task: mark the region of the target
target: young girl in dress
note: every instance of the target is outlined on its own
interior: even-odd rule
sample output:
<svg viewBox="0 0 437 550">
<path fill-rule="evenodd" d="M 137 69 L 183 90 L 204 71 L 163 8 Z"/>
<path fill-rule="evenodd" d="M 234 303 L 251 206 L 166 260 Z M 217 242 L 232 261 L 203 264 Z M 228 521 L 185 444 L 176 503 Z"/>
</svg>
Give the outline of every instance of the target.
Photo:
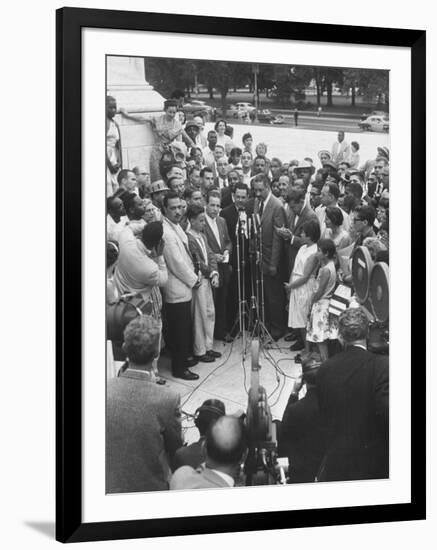
<svg viewBox="0 0 437 550">
<path fill-rule="evenodd" d="M 320 227 L 317 220 L 309 220 L 303 224 L 302 229 L 301 238 L 303 245 L 299 248 L 289 282 L 284 284 L 287 292 L 289 292 L 289 308 L 288 327 L 300 331 L 301 339 L 290 347 L 290 351 L 298 351 L 304 348 L 309 351 L 306 339 L 306 327 L 311 305 L 311 299 L 316 289 L 315 273 L 318 265 L 317 248 L 317 243 L 320 238 Z"/>
<path fill-rule="evenodd" d="M 317 279 L 317 289 L 312 298 L 310 310 L 310 316 L 307 327 L 307 340 L 317 344 L 319 352 L 323 361 L 328 360 L 328 340 L 333 339 L 337 339 L 337 328 L 335 320 L 329 313 L 329 303 L 336 286 L 337 275 L 336 268 L 334 261 L 336 250 L 334 242 L 330 239 L 321 239 L 318 243 L 318 249 L 317 256 L 321 266 L 319 272 Z"/>
</svg>

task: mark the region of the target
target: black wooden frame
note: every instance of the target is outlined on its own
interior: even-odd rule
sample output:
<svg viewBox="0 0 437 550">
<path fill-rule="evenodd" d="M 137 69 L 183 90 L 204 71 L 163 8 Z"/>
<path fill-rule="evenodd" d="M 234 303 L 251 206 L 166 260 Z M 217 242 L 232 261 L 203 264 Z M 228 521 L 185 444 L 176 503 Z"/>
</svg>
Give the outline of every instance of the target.
<svg viewBox="0 0 437 550">
<path fill-rule="evenodd" d="M 297 527 L 367 523 L 424 519 L 426 511 L 425 382 L 426 356 L 421 324 L 412 322 L 412 342 L 419 341 L 421 346 L 414 346 L 414 375 L 411 382 L 412 427 L 411 440 L 411 466 L 412 496 L 411 503 L 340 508 L 245 514 L 91 523 L 82 523 L 81 404 L 81 302 L 82 298 L 81 277 L 81 200 L 81 143 L 81 73 L 82 61 L 81 28 L 95 28 L 137 30 L 263 38 L 405 47 L 411 48 L 412 137 L 412 319 L 425 318 L 425 186 L 425 163 L 426 141 L 425 113 L 426 95 L 425 74 L 426 31 L 253 20 L 121 11 L 64 8 L 57 11 L 57 307 L 57 362 L 56 481 L 57 485 L 56 524 L 56 539 L 63 542 L 70 542 L 226 532 Z"/>
</svg>

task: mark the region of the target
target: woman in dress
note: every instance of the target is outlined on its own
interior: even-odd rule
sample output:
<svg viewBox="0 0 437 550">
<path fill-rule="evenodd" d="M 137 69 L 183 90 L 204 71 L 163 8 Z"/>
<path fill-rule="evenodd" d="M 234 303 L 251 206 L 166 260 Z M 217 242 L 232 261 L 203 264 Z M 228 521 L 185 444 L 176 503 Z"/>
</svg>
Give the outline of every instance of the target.
<svg viewBox="0 0 437 550">
<path fill-rule="evenodd" d="M 122 165 L 121 152 L 120 132 L 118 124 L 115 122 L 114 117 L 117 111 L 117 104 L 115 98 L 111 96 L 107 96 L 106 101 L 106 168 L 107 178 L 106 176 L 107 194 L 108 197 L 112 196 L 118 188 L 117 176 Z"/>
<path fill-rule="evenodd" d="M 231 151 L 234 147 L 232 139 L 226 134 L 227 126 L 226 120 L 220 119 L 215 124 L 214 128 L 217 133 L 217 145 L 220 145 L 224 147 L 226 155 L 229 156 Z"/>
<path fill-rule="evenodd" d="M 338 332 L 335 318 L 329 314 L 329 303 L 335 289 L 337 280 L 337 274 L 334 261 L 336 250 L 334 242 L 329 239 L 321 239 L 318 243 L 318 248 L 317 257 L 321 266 L 317 279 L 317 289 L 311 299 L 310 317 L 307 326 L 307 332 L 306 339 L 310 342 L 316 343 L 323 362 L 328 359 L 328 340 L 337 339 Z"/>
<path fill-rule="evenodd" d="M 176 116 L 178 105 L 177 101 L 173 100 L 166 100 L 164 103 L 164 114 L 147 119 L 130 115 L 125 109 L 120 109 L 120 113 L 127 118 L 139 122 L 149 124 L 154 134 L 155 142 L 152 148 L 150 156 L 150 175 L 152 183 L 161 179 L 160 168 L 160 162 L 164 153 L 169 150 L 170 144 L 181 136 L 190 147 L 195 146 L 194 142 L 185 132 L 180 121 L 179 116 Z"/>
<path fill-rule="evenodd" d="M 348 232 L 342 227 L 343 221 L 343 214 L 339 207 L 327 207 L 326 210 L 325 222 L 326 228 L 322 235 L 322 239 L 331 239 L 334 243 L 338 251 L 350 245 L 352 241 Z"/>
<path fill-rule="evenodd" d="M 317 252 L 317 242 L 320 238 L 320 227 L 318 221 L 310 220 L 303 224 L 302 229 L 301 238 L 304 244 L 299 249 L 294 264 L 293 270 L 290 277 L 289 283 L 284 283 L 285 289 L 290 292 L 289 301 L 289 308 L 288 327 L 300 331 L 301 339 L 291 346 L 290 351 L 297 351 L 304 348 L 308 351 L 308 345 L 306 342 L 306 328 L 310 306 L 310 302 L 316 288 L 315 273 L 318 265 Z"/>
</svg>

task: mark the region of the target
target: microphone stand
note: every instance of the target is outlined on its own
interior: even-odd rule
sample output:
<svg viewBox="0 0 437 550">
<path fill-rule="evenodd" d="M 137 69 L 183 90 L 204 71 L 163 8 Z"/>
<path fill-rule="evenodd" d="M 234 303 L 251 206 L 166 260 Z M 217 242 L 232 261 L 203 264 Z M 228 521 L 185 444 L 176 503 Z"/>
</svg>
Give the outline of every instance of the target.
<svg viewBox="0 0 437 550">
<path fill-rule="evenodd" d="M 239 215 L 235 230 L 236 240 L 237 266 L 237 278 L 238 300 L 238 316 L 234 323 L 234 328 L 237 323 L 239 324 L 239 332 L 237 336 L 241 334 L 242 340 L 243 354 L 245 355 L 247 351 L 247 338 L 246 331 L 250 323 L 250 317 L 245 293 L 246 277 L 245 269 L 246 265 L 246 261 L 245 257 L 246 253 L 245 244 L 245 239 L 246 231 L 243 223 L 246 221 L 241 219 Z"/>
</svg>

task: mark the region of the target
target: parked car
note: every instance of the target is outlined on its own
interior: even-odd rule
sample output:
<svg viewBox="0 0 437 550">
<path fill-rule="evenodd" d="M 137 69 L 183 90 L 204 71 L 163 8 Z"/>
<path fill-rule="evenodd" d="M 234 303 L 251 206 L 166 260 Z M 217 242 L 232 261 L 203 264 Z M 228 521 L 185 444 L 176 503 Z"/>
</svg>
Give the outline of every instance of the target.
<svg viewBox="0 0 437 550">
<path fill-rule="evenodd" d="M 232 104 L 227 106 L 224 115 L 222 107 L 217 109 L 217 115 L 227 119 L 244 119 L 252 115 L 245 108 L 241 107 L 237 107 L 237 104 Z"/>
<path fill-rule="evenodd" d="M 370 116 L 364 120 L 358 123 L 359 128 L 364 131 L 374 131 L 389 132 L 389 119 L 381 115 L 377 116 Z"/>
<path fill-rule="evenodd" d="M 279 115 L 274 116 L 274 118 L 271 122 L 271 124 L 281 124 L 285 123 L 285 119 L 283 115 L 279 114 Z"/>
<path fill-rule="evenodd" d="M 364 113 L 360 116 L 360 120 L 363 121 L 369 117 L 372 116 L 381 116 L 388 119 L 389 118 L 389 114 L 387 112 L 378 110 L 376 110 L 369 113 Z"/>
<path fill-rule="evenodd" d="M 258 111 L 257 116 L 259 122 L 262 122 L 273 123 L 276 117 L 272 114 L 270 110 L 266 109 L 262 109 Z"/>
<path fill-rule="evenodd" d="M 216 109 L 205 103 L 205 101 L 193 99 L 189 102 L 183 104 L 182 108 L 185 113 L 187 118 L 192 118 L 197 115 L 201 115 L 208 121 L 214 120 L 215 114 Z"/>
<path fill-rule="evenodd" d="M 256 107 L 252 104 L 248 102 L 237 102 L 235 105 L 238 110 L 244 110 L 247 112 L 251 113 L 256 111 Z"/>
</svg>

